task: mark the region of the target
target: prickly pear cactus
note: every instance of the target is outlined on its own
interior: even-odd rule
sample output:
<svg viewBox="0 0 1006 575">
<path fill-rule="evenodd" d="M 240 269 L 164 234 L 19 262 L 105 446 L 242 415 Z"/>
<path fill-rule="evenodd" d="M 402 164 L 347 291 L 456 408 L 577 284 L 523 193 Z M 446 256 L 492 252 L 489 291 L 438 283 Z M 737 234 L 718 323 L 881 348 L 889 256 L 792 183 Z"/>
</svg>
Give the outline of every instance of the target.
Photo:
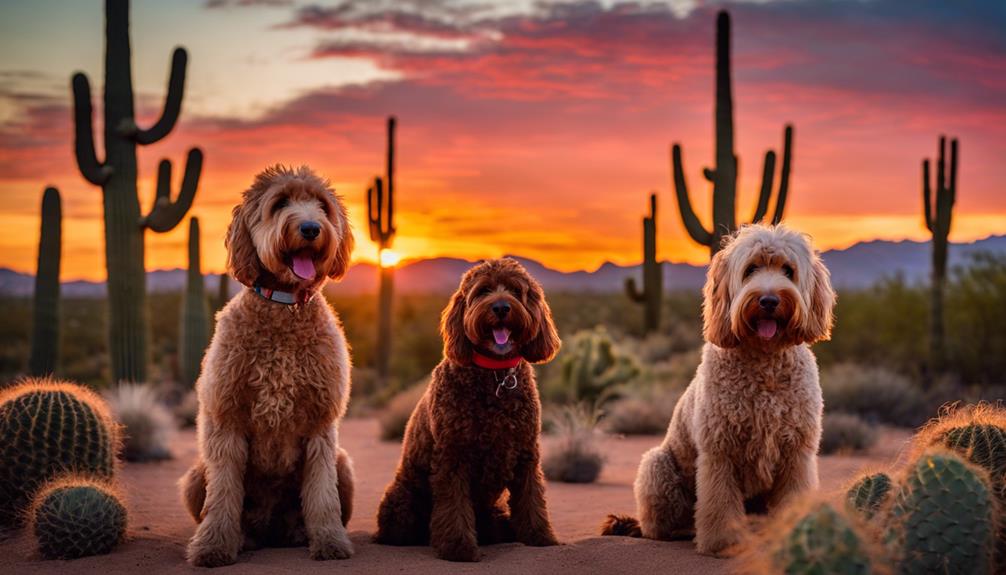
<svg viewBox="0 0 1006 575">
<path fill-rule="evenodd" d="M 126 509 L 114 491 L 106 485 L 93 481 L 71 478 L 46 485 L 36 496 L 30 511 L 31 526 L 41 554 L 45 559 L 71 559 L 108 553 L 121 541 L 125 533 L 127 520 Z"/>
<path fill-rule="evenodd" d="M 882 559 L 874 557 L 873 546 L 869 540 L 861 536 L 852 522 L 827 503 L 819 502 L 790 517 L 782 527 L 769 535 L 768 550 L 771 554 L 770 565 L 763 567 L 763 571 L 791 575 L 817 574 L 860 575 L 882 572 Z"/>
<path fill-rule="evenodd" d="M 891 478 L 882 472 L 870 475 L 864 476 L 851 487 L 847 493 L 846 504 L 848 509 L 857 513 L 865 519 L 872 519 L 887 498 L 892 486 Z"/>
<path fill-rule="evenodd" d="M 993 572 L 994 540 L 998 510 L 985 472 L 951 453 L 931 452 L 919 458 L 909 470 L 893 500 L 887 519 L 887 541 L 894 551 L 900 573 L 907 575 L 938 573 L 969 575 L 985 575 Z"/>
<path fill-rule="evenodd" d="M 33 378 L 0 393 L 0 523 L 13 524 L 19 522 L 21 512 L 41 485 L 55 477 L 71 471 L 86 476 L 110 479 L 114 475 L 116 450 L 119 444 L 118 427 L 110 417 L 103 401 L 95 394 L 79 386 L 46 378 Z"/>
</svg>

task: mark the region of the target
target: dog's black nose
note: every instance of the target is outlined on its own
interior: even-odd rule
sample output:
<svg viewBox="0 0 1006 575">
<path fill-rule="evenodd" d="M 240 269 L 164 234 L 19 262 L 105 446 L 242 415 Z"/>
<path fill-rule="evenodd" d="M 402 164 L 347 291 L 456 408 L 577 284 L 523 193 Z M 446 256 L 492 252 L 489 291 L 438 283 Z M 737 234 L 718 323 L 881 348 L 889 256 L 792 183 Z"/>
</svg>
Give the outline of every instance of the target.
<svg viewBox="0 0 1006 575">
<path fill-rule="evenodd" d="M 319 235 L 322 227 L 316 222 L 305 222 L 300 225 L 299 229 L 303 238 L 309 241 L 316 239 Z"/>
<path fill-rule="evenodd" d="M 510 305 L 504 301 L 500 301 L 494 303 L 491 308 L 494 313 L 498 318 L 502 319 L 506 317 L 509 313 L 511 309 Z"/>
<path fill-rule="evenodd" d="M 768 312 L 773 312 L 776 308 L 780 301 L 779 297 L 772 295 L 764 295 L 759 298 L 759 304 L 760 308 Z"/>
</svg>

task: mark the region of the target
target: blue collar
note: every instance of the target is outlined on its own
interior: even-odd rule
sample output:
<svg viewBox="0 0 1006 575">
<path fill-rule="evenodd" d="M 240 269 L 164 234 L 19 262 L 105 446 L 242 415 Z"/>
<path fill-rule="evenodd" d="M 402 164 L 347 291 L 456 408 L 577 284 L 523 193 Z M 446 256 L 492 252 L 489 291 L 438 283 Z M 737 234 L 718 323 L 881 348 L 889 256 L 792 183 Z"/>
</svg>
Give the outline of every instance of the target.
<svg viewBox="0 0 1006 575">
<path fill-rule="evenodd" d="M 296 305 L 309 302 L 313 297 L 314 292 L 306 292 L 304 297 L 299 302 L 294 293 L 270 289 L 255 285 L 253 289 L 255 293 L 264 299 L 286 305 Z"/>
</svg>

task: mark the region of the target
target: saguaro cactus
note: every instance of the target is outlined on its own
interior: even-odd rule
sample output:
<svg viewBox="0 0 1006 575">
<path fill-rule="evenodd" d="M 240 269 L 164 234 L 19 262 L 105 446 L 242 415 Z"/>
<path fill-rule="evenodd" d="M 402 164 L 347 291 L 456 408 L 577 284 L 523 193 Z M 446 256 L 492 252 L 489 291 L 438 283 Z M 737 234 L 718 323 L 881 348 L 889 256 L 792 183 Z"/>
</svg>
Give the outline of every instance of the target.
<svg viewBox="0 0 1006 575">
<path fill-rule="evenodd" d="M 166 137 L 174 127 L 180 112 L 183 95 L 187 55 L 184 49 L 176 48 L 173 54 L 168 90 L 161 117 L 148 129 L 140 129 L 135 122 L 129 31 L 129 0 L 106 0 L 104 103 L 104 139 L 106 152 L 104 162 L 99 161 L 95 152 L 90 86 L 86 74 L 76 73 L 72 80 L 75 112 L 75 152 L 79 168 L 86 181 L 102 187 L 104 200 L 106 260 L 108 280 L 109 315 L 109 347 L 113 380 L 141 381 L 146 379 L 148 352 L 148 314 L 146 303 L 144 256 L 144 231 L 166 232 L 178 225 L 192 204 L 201 171 L 203 156 L 199 149 L 193 148 L 188 153 L 183 181 L 175 201 L 171 200 L 171 162 L 162 159 L 158 171 L 156 201 L 148 214 L 141 214 L 137 191 L 137 145 L 150 145 Z"/>
<path fill-rule="evenodd" d="M 394 223 L 394 159 L 395 143 L 394 136 L 396 120 L 393 116 L 387 119 L 387 156 L 386 177 L 387 185 L 385 189 L 381 178 L 375 178 L 374 186 L 368 189 L 367 198 L 369 231 L 371 240 L 378 244 L 379 252 L 379 279 L 380 283 L 378 302 L 377 365 L 378 376 L 382 381 L 386 380 L 389 370 L 391 342 L 391 331 L 394 269 L 394 265 L 386 265 L 381 256 L 385 250 L 391 247 L 396 231 Z"/>
<path fill-rule="evenodd" d="M 39 376 L 54 373 L 59 359 L 60 267 L 61 263 L 61 201 L 58 189 L 49 186 L 44 192 L 41 208 L 41 222 L 37 269 L 34 288 L 32 340 L 28 370 L 31 375 Z"/>
<path fill-rule="evenodd" d="M 932 233 L 932 269 L 930 333 L 930 354 L 933 367 L 941 367 L 944 355 L 943 297 L 946 274 L 949 234 L 952 222 L 952 212 L 956 197 L 957 156 L 958 144 L 956 139 L 951 139 L 951 151 L 949 176 L 946 172 L 946 162 L 945 158 L 946 138 L 941 135 L 940 140 L 936 179 L 936 195 L 934 199 L 930 185 L 930 166 L 928 158 L 924 160 L 922 166 L 924 213 L 926 227 Z"/>
<path fill-rule="evenodd" d="M 700 221 L 691 205 L 683 166 L 681 146 L 675 142 L 672 151 L 674 184 L 682 220 L 690 236 L 699 244 L 709 246 L 712 256 L 720 249 L 723 237 L 737 229 L 735 210 L 738 169 L 738 160 L 734 150 L 733 104 L 730 53 L 730 17 L 726 11 L 720 11 L 717 18 L 716 57 L 716 98 L 715 109 L 716 139 L 715 168 L 706 168 L 703 176 L 713 184 L 713 220 L 711 229 L 707 230 Z M 778 192 L 771 222 L 775 224 L 782 220 L 788 192 L 791 163 L 793 129 L 791 125 L 786 125 L 784 133 L 783 155 Z M 765 217 L 773 190 L 776 156 L 774 151 L 770 150 L 765 153 L 761 190 L 752 223 L 761 222 Z"/>
<path fill-rule="evenodd" d="M 190 220 L 188 244 L 188 264 L 186 289 L 183 295 L 182 320 L 180 328 L 179 362 L 181 382 L 187 387 L 193 387 L 199 375 L 202 358 L 207 345 L 209 336 L 208 305 L 200 261 L 200 235 L 198 218 L 192 216 Z"/>
<path fill-rule="evenodd" d="M 662 264 L 656 260 L 656 225 L 657 203 L 656 194 L 650 194 L 650 215 L 643 218 L 643 241 L 644 249 L 643 272 L 643 286 L 642 290 L 637 289 L 634 278 L 627 278 L 625 284 L 627 296 L 634 301 L 644 305 L 644 332 L 649 333 L 655 331 L 659 328 L 662 299 Z"/>
</svg>

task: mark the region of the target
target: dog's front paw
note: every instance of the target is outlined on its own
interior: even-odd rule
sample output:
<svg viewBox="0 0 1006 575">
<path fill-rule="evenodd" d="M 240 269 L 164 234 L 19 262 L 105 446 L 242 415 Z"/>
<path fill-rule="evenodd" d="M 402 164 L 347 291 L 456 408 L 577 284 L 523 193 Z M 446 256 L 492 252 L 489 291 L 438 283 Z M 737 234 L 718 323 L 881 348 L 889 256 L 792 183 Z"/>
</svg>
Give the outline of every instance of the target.
<svg viewBox="0 0 1006 575">
<path fill-rule="evenodd" d="M 534 546 L 539 547 L 560 545 L 560 543 L 551 531 L 545 531 L 547 532 L 536 533 L 532 534 L 520 542 L 528 546 Z"/>
<path fill-rule="evenodd" d="M 696 549 L 699 554 L 712 556 L 722 558 L 727 558 L 732 557 L 738 554 L 740 550 L 739 539 L 732 536 L 720 536 L 722 537 L 701 539 L 696 542 Z"/>
<path fill-rule="evenodd" d="M 198 528 L 187 548 L 186 555 L 190 565 L 204 567 L 218 567 L 235 563 L 244 538 L 239 530 L 229 529 L 219 523 L 211 521 L 204 521 Z"/>
<path fill-rule="evenodd" d="M 439 558 L 449 561 L 460 562 L 478 562 L 480 559 L 480 552 L 476 543 L 465 541 L 455 541 L 437 547 L 437 554 Z"/>
<path fill-rule="evenodd" d="M 230 565 L 236 562 L 237 558 L 237 549 L 233 550 L 219 546 L 204 546 L 192 541 L 189 546 L 187 552 L 187 557 L 190 564 L 197 567 L 217 567 Z"/>
<path fill-rule="evenodd" d="M 354 552 L 353 546 L 344 530 L 339 533 L 335 533 L 323 537 L 319 537 L 311 541 L 309 547 L 309 553 L 311 558 L 319 561 L 350 558 Z"/>
</svg>

